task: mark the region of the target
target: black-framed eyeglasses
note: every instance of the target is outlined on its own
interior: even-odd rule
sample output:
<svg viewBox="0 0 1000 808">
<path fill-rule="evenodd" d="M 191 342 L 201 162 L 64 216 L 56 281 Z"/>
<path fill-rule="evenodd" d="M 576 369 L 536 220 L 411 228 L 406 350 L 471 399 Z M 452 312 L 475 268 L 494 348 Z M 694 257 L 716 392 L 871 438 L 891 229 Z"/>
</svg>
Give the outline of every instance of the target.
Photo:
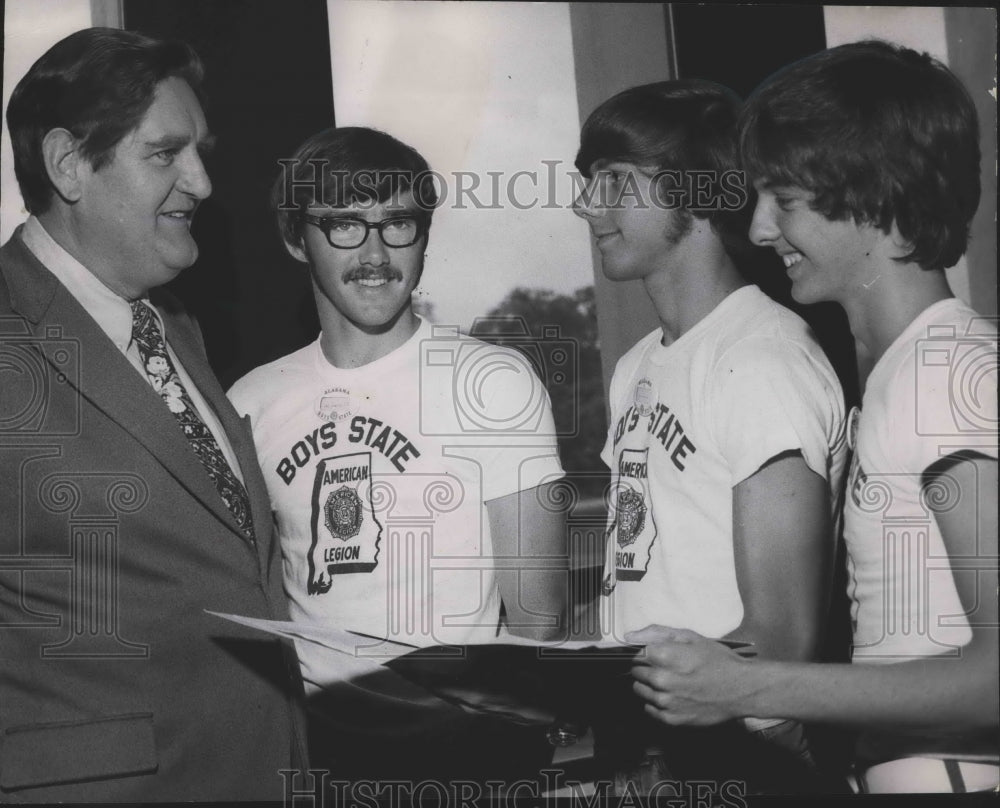
<svg viewBox="0 0 1000 808">
<path fill-rule="evenodd" d="M 384 245 L 391 248 L 399 248 L 411 246 L 420 240 L 426 229 L 426 221 L 420 216 L 400 216 L 388 218 L 377 222 L 370 222 L 355 217 L 321 216 L 305 214 L 304 221 L 321 229 L 332 247 L 340 249 L 351 249 L 359 247 L 365 243 L 371 230 L 377 230 Z"/>
</svg>

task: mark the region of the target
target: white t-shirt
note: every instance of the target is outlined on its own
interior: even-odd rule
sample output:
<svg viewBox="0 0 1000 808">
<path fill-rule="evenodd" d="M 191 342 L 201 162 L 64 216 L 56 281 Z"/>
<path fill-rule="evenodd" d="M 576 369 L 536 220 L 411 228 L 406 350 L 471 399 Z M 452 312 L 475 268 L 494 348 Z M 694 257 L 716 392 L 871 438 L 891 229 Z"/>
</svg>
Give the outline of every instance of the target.
<svg viewBox="0 0 1000 808">
<path fill-rule="evenodd" d="M 971 631 L 956 589 L 948 553 L 932 510 L 925 503 L 928 497 L 944 504 L 958 496 L 945 477 L 922 494 L 921 476 L 928 467 L 945 456 L 966 450 L 997 458 L 997 334 L 995 324 L 952 297 L 929 306 L 898 337 L 871 370 L 856 425 L 856 450 L 849 477 L 844 519 L 854 631 L 854 662 L 893 663 L 916 657 L 944 654 L 971 641 Z"/>
<path fill-rule="evenodd" d="M 249 416 L 277 524 L 284 560 L 284 580 L 294 620 L 324 624 L 419 645 L 489 640 L 497 634 L 500 606 L 490 528 L 484 503 L 562 477 L 548 395 L 523 355 L 421 322 L 414 336 L 390 354 L 357 369 L 337 369 L 325 359 L 319 340 L 283 358 L 252 371 L 234 385 L 229 394 L 238 411 Z M 303 675 L 309 684 L 324 683 L 324 651 L 311 643 L 298 643 Z"/>
<path fill-rule="evenodd" d="M 610 390 L 611 425 L 602 458 L 612 470 L 613 481 L 604 586 L 604 624 L 617 638 L 653 623 L 693 630 L 717 638 L 736 628 L 743 618 L 743 606 L 737 586 L 733 542 L 733 487 L 756 472 L 768 460 L 785 451 L 799 450 L 810 469 L 839 489 L 846 453 L 843 397 L 837 376 L 803 320 L 751 285 L 735 291 L 683 336 L 665 348 L 659 329 L 644 338 L 619 360 Z M 838 490 L 832 491 L 831 507 L 836 507 Z"/>
</svg>

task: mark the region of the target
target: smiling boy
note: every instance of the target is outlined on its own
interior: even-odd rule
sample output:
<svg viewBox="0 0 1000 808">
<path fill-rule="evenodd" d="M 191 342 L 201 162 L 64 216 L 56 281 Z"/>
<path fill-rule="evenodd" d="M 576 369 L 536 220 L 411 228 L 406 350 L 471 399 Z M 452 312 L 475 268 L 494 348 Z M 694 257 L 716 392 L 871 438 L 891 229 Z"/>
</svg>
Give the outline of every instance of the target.
<svg viewBox="0 0 1000 808">
<path fill-rule="evenodd" d="M 978 125 L 974 104 L 958 78 L 930 56 L 880 41 L 841 45 L 794 64 L 767 80 L 750 99 L 742 121 L 742 154 L 760 195 L 750 233 L 756 243 L 774 248 L 783 257 L 796 301 L 835 301 L 845 309 L 860 355 L 870 367 L 860 412 L 851 419 L 854 452 L 843 513 L 854 630 L 853 665 L 746 664 L 687 632 L 648 632 L 633 639 L 662 643 L 650 651 L 654 666 L 634 671 L 650 713 L 669 723 L 710 723 L 741 715 L 787 715 L 859 728 L 856 775 L 862 790 L 958 792 L 995 788 L 998 782 L 997 493 L 996 326 L 952 295 L 944 271 L 963 255 L 980 195 Z"/>
<path fill-rule="evenodd" d="M 618 639 L 652 624 L 681 625 L 711 636 L 752 642 L 763 658 L 813 659 L 821 641 L 835 541 L 831 523 L 846 453 L 842 394 L 835 373 L 805 323 L 741 277 L 733 258 L 746 243 L 740 197 L 731 205 L 724 183 L 737 167 L 736 119 L 739 102 L 728 89 L 707 82 L 686 80 L 634 87 L 603 103 L 584 124 L 577 166 L 590 180 L 575 209 L 590 225 L 609 280 L 640 280 L 655 307 L 661 325 L 619 359 L 610 388 L 611 425 L 603 456 L 614 478 L 604 588 L 607 633 Z M 750 720 L 747 725 L 798 751 L 804 748 L 798 724 Z"/>
<path fill-rule="evenodd" d="M 422 274 L 436 192 L 426 160 L 413 149 L 385 133 L 359 126 L 321 131 L 301 145 L 275 184 L 272 198 L 285 247 L 309 272 L 322 332 L 314 343 L 245 375 L 229 392 L 238 411 L 249 415 L 281 539 L 285 584 L 294 618 L 421 646 L 489 642 L 501 631 L 501 603 L 506 609 L 506 630 L 540 639 L 562 637 L 567 581 L 565 520 L 545 490 L 561 474 L 547 393 L 519 355 L 431 325 L 415 313 L 410 298 Z M 353 688 L 345 706 L 325 713 L 333 722 L 369 704 L 365 725 L 382 709 L 387 726 L 367 737 L 319 724 L 313 751 L 323 765 L 334 759 L 340 772 L 425 778 L 446 770 L 454 777 L 463 773 L 463 761 L 486 748 L 463 740 L 455 721 L 450 732 L 413 736 L 402 702 L 375 698 Z M 340 678 L 324 651 L 311 643 L 299 643 L 299 655 L 308 693 L 318 698 Z M 341 747 L 328 758 L 324 750 L 332 743 Z M 502 769 L 507 760 L 495 755 L 492 764 Z"/>
</svg>

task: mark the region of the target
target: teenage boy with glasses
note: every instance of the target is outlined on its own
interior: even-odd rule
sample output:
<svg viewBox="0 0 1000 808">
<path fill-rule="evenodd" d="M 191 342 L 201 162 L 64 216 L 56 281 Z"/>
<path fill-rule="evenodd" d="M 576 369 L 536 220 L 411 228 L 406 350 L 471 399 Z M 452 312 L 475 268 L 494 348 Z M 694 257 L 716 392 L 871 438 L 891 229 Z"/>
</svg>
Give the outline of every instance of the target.
<svg viewBox="0 0 1000 808">
<path fill-rule="evenodd" d="M 488 642 L 501 631 L 501 603 L 508 631 L 540 639 L 557 638 L 565 632 L 566 571 L 552 560 L 566 557 L 565 521 L 544 489 L 562 475 L 547 393 L 521 354 L 433 327 L 414 312 L 410 297 L 421 276 L 436 193 L 428 163 L 416 151 L 387 134 L 365 127 L 327 129 L 308 139 L 284 165 L 271 196 L 287 251 L 308 268 L 321 327 L 317 341 L 240 379 L 229 392 L 238 411 L 249 416 L 276 519 L 284 560 L 284 580 L 294 620 L 325 624 L 419 646 Z M 424 733 L 426 721 L 359 688 L 338 691 L 321 649 L 304 641 L 298 648 L 308 695 L 326 704 L 322 717 L 313 716 L 313 760 L 352 777 L 418 778 L 477 775 L 479 763 L 497 775 L 542 737 L 494 721 L 483 734 L 459 710 Z M 483 764 L 485 738 L 506 738 L 508 749 Z M 352 714 L 363 716 L 371 731 L 366 737 L 350 727 Z"/>
</svg>

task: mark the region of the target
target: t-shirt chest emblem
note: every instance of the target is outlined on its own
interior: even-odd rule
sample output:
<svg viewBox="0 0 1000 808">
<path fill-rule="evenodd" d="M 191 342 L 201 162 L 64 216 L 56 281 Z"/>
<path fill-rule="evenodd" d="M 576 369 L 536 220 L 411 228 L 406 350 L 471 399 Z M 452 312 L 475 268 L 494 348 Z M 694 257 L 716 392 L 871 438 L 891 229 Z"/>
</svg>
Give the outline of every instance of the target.
<svg viewBox="0 0 1000 808">
<path fill-rule="evenodd" d="M 646 417 L 651 414 L 656 404 L 656 397 L 653 383 L 648 378 L 642 378 L 637 382 L 634 394 L 634 405 L 639 417 Z"/>
<path fill-rule="evenodd" d="M 339 422 L 350 418 L 356 410 L 356 402 L 350 391 L 343 388 L 333 387 L 323 391 L 314 403 L 314 410 L 317 416 L 327 422 Z"/>
<path fill-rule="evenodd" d="M 618 517 L 617 528 L 617 543 L 623 547 L 633 544 L 645 526 L 647 508 L 641 494 L 628 487 L 623 487 L 619 492 L 616 504 L 616 512 Z"/>
<path fill-rule="evenodd" d="M 361 500 L 355 491 L 345 486 L 329 494 L 324 506 L 325 524 L 331 535 L 344 541 L 358 534 L 363 520 L 363 508 Z"/>
</svg>

